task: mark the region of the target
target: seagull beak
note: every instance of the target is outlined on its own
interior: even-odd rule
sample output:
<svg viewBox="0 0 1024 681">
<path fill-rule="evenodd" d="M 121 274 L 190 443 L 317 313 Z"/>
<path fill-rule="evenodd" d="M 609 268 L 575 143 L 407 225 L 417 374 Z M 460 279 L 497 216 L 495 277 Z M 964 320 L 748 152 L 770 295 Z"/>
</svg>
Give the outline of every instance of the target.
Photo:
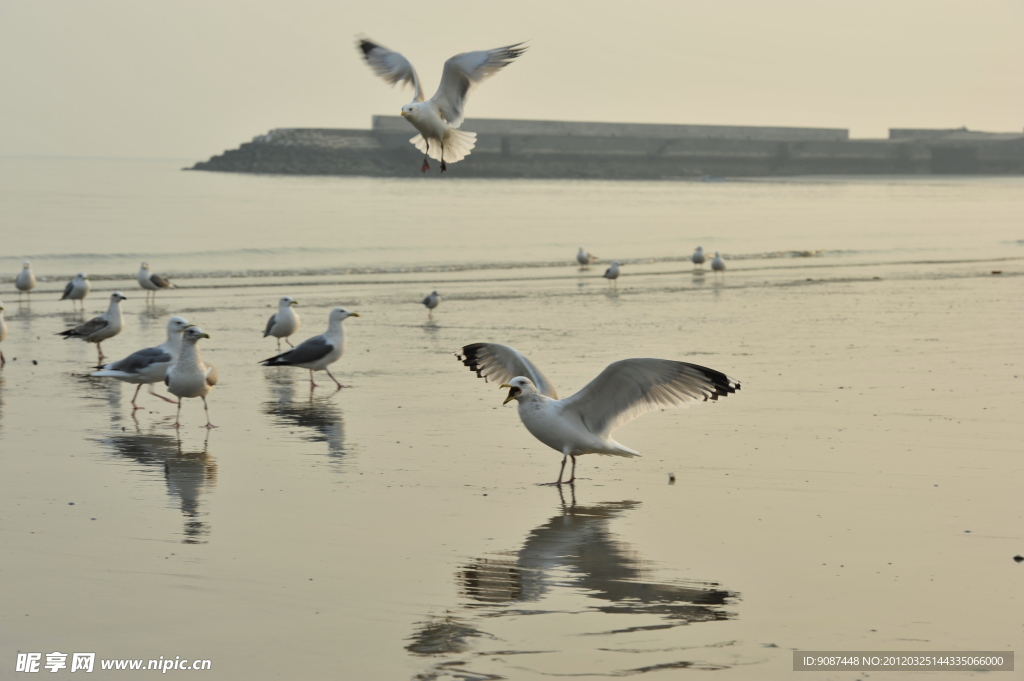
<svg viewBox="0 0 1024 681">
<path fill-rule="evenodd" d="M 517 388 L 506 383 L 505 383 L 500 386 L 502 388 L 509 388 L 509 394 L 503 402 L 503 406 L 504 405 L 513 400 L 519 395 L 521 391 Z"/>
<path fill-rule="evenodd" d="M 402 117 L 406 117 L 407 116 L 407 112 L 403 110 L 402 112 L 401 110 L 401 115 Z"/>
<path fill-rule="evenodd" d="M 204 332 L 201 336 L 203 338 L 209 339 L 211 338 L 210 335 Z"/>
<path fill-rule="evenodd" d="M 360 317 L 360 314 L 358 313 L 352 313 L 348 316 L 355 317 Z"/>
</svg>

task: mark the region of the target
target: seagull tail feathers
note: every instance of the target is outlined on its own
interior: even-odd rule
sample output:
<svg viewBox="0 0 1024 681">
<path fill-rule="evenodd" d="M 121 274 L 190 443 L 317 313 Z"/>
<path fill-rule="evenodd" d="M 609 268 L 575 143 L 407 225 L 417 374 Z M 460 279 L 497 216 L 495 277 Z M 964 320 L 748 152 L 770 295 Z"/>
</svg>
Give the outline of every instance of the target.
<svg viewBox="0 0 1024 681">
<path fill-rule="evenodd" d="M 476 133 L 452 128 L 445 134 L 443 154 L 445 162 L 452 163 L 460 161 L 470 154 L 476 143 Z M 431 144 L 428 151 L 426 139 L 421 135 L 417 135 L 409 140 L 419 151 L 436 160 L 441 160 L 442 149 L 436 140 Z"/>
</svg>

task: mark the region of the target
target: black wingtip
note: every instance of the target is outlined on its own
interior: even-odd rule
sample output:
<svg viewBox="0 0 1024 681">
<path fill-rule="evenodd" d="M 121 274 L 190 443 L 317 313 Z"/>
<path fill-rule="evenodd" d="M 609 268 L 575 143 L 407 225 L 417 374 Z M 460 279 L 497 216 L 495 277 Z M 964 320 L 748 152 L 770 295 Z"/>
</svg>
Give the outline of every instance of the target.
<svg viewBox="0 0 1024 681">
<path fill-rule="evenodd" d="M 457 359 L 477 375 L 477 377 L 482 378 L 487 382 L 487 377 L 482 375 L 482 370 L 479 359 L 479 351 L 487 344 L 483 343 L 474 343 L 465 346 L 454 353 Z"/>
<path fill-rule="evenodd" d="M 367 58 L 370 52 L 375 49 L 381 47 L 381 46 L 365 38 L 361 38 L 357 41 L 357 45 L 361 50 L 363 54 L 364 58 Z"/>
</svg>

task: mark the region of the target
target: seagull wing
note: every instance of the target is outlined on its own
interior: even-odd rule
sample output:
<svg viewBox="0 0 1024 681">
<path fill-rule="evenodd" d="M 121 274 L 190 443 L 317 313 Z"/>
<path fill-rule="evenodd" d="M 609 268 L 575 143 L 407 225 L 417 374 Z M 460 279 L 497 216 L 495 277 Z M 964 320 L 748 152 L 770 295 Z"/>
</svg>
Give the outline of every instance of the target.
<svg viewBox="0 0 1024 681">
<path fill-rule="evenodd" d="M 150 277 L 150 281 L 159 288 L 168 288 L 172 286 L 170 282 L 161 276 L 153 273 Z"/>
<path fill-rule="evenodd" d="M 496 73 L 509 64 L 527 49 L 520 43 L 514 45 L 488 50 L 463 53 L 452 57 L 445 62 L 440 84 L 431 101 L 437 105 L 442 115 L 452 127 L 457 128 L 463 123 L 465 100 L 472 88 Z"/>
<path fill-rule="evenodd" d="M 58 333 L 66 338 L 75 337 L 87 337 L 99 331 L 108 326 L 109 322 L 104 316 L 98 316 L 72 329 Z"/>
<path fill-rule="evenodd" d="M 118 371 L 130 374 L 136 374 L 154 364 L 169 362 L 173 360 L 172 356 L 164 347 L 158 346 L 139 350 L 124 358 L 101 366 L 102 371 Z"/>
<path fill-rule="evenodd" d="M 264 336 L 265 337 L 269 336 L 273 327 L 276 323 L 277 319 L 277 314 L 275 313 L 270 316 L 270 317 L 267 323 L 265 331 Z"/>
<path fill-rule="evenodd" d="M 548 378 L 531 362 L 515 349 L 505 345 L 493 343 L 475 343 L 463 347 L 455 356 L 480 377 L 489 382 L 506 382 L 518 376 L 524 376 L 530 379 L 541 393 L 553 399 L 557 399 L 556 389 Z"/>
<path fill-rule="evenodd" d="M 284 365 L 300 365 L 316 361 L 324 357 L 334 349 L 334 345 L 327 340 L 324 336 L 320 335 L 306 340 L 291 350 L 263 361 L 261 363 L 267 366 Z"/>
<path fill-rule="evenodd" d="M 674 407 L 729 395 L 740 388 L 739 383 L 720 372 L 693 364 L 670 360 L 646 358 L 623 359 L 612 363 L 580 391 L 561 402 L 564 412 L 576 412 L 588 429 L 603 438 L 607 438 L 613 430 L 642 414 L 660 407 Z"/>
<path fill-rule="evenodd" d="M 61 300 L 67 299 L 71 294 L 74 288 L 73 282 L 69 282 L 66 286 L 62 295 Z"/>
<path fill-rule="evenodd" d="M 386 48 L 367 39 L 358 39 L 357 45 L 361 51 L 366 62 L 376 74 L 391 85 L 398 83 L 411 85 L 414 89 L 414 101 L 423 101 L 424 98 L 417 74 L 411 63 L 401 54 Z"/>
</svg>

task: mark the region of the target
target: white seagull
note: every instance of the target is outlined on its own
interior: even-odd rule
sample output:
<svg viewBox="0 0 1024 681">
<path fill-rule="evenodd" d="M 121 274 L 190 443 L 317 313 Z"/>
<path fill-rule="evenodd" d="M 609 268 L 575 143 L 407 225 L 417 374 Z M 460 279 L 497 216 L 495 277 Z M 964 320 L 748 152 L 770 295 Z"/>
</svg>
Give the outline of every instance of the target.
<svg viewBox="0 0 1024 681">
<path fill-rule="evenodd" d="M 716 251 L 712 260 L 711 265 L 712 270 L 718 272 L 724 271 L 726 268 L 725 262 L 721 257 L 718 251 Z"/>
<path fill-rule="evenodd" d="M 310 388 L 318 387 L 313 378 L 313 371 L 325 371 L 337 385 L 339 390 L 344 387 L 329 371 L 328 366 L 341 358 L 345 348 L 345 339 L 342 321 L 349 317 L 360 317 L 358 313 L 351 312 L 342 307 L 336 307 L 329 313 L 329 324 L 326 332 L 306 340 L 293 349 L 259 362 L 265 366 L 294 366 L 310 370 Z"/>
<path fill-rule="evenodd" d="M 279 300 L 277 312 L 269 317 L 263 337 L 274 336 L 277 340 L 278 353 L 281 349 L 281 338 L 291 347 L 295 346 L 287 339 L 299 329 L 301 322 L 299 316 L 292 307 L 299 304 L 291 296 L 284 296 Z"/>
<path fill-rule="evenodd" d="M 441 301 L 441 295 L 435 290 L 421 301 L 424 306 L 428 309 L 428 318 L 432 318 L 433 310 L 438 306 Z"/>
<path fill-rule="evenodd" d="M 413 86 L 414 100 L 403 107 L 400 113 L 421 133 L 409 141 L 427 156 L 441 161 L 441 173 L 446 171 L 446 161 L 454 163 L 466 157 L 476 145 L 476 134 L 458 129 L 464 121 L 464 107 L 467 96 L 473 88 L 509 64 L 527 49 L 522 43 L 494 49 L 470 52 L 455 55 L 446 61 L 438 90 L 430 100 L 426 100 L 415 69 L 403 55 L 364 38 L 359 38 L 357 44 L 369 66 L 377 75 L 390 84 L 400 83 Z M 425 172 L 430 168 L 426 156 L 420 171 Z"/>
<path fill-rule="evenodd" d="M 147 291 L 147 302 L 151 297 L 155 302 L 155 292 L 159 290 L 170 288 L 176 288 L 171 282 L 159 275 L 151 273 L 148 262 L 142 262 L 139 270 L 137 274 L 137 281 L 142 288 Z"/>
<path fill-rule="evenodd" d="M 479 376 L 489 381 L 502 381 L 501 387 L 510 389 L 504 404 L 516 399 L 520 418 L 524 425 L 539 441 L 564 454 L 557 484 L 561 484 L 566 460 L 571 458 L 573 465 L 568 484 L 573 482 L 577 456 L 588 453 L 632 457 L 640 454 L 610 438 L 614 430 L 642 414 L 661 407 L 681 406 L 691 402 L 716 400 L 740 389 L 739 383 L 721 372 L 694 364 L 664 359 L 642 358 L 625 359 L 612 363 L 580 391 L 570 397 L 559 399 L 552 384 L 527 358 L 511 347 L 492 343 L 478 343 L 464 346 L 455 356 Z"/>
<path fill-rule="evenodd" d="M 18 274 L 15 280 L 15 285 L 19 292 L 29 292 L 36 287 L 36 279 L 29 261 L 24 261 L 22 265 L 22 269 Z"/>
<path fill-rule="evenodd" d="M 104 355 L 101 348 L 101 342 L 119 334 L 122 330 L 124 324 L 123 315 L 119 303 L 127 299 L 118 290 L 110 295 L 110 302 L 106 312 L 78 326 L 56 334 L 62 336 L 66 339 L 71 338 L 79 338 L 88 343 L 97 343 L 98 361 L 102 362 Z"/>
<path fill-rule="evenodd" d="M 180 412 L 182 399 L 198 397 L 202 398 L 207 419 L 206 428 L 216 428 L 210 421 L 206 397 L 217 383 L 218 374 L 214 365 L 203 363 L 197 343 L 200 339 L 211 337 L 196 326 L 190 325 L 184 330 L 179 357 L 167 368 L 164 382 L 171 393 L 179 397 L 175 424 L 175 428 L 180 428 Z"/>
<path fill-rule="evenodd" d="M 2 343 L 6 338 L 8 334 L 8 329 L 3 315 L 4 307 L 2 302 L 0 302 L 0 343 Z M 3 354 L 2 350 L 0 350 L 0 367 L 4 367 L 6 360 Z"/>
<path fill-rule="evenodd" d="M 90 291 L 91 286 L 86 273 L 78 273 L 66 286 L 60 300 L 83 301 Z M 84 302 L 82 302 L 82 310 L 84 313 Z"/>
<path fill-rule="evenodd" d="M 598 257 L 586 251 L 583 246 L 580 246 L 579 250 L 576 255 L 576 259 L 581 268 L 587 268 L 590 264 L 599 259 Z"/>
<path fill-rule="evenodd" d="M 701 246 L 698 246 L 694 252 L 691 257 L 691 260 L 694 264 L 696 268 L 702 266 L 705 261 L 705 255 Z"/>
<path fill-rule="evenodd" d="M 620 275 L 620 269 L 621 263 L 618 261 L 613 261 L 602 276 L 607 279 L 617 287 L 617 279 Z"/>
<path fill-rule="evenodd" d="M 131 401 L 133 411 L 141 408 L 135 403 L 142 385 L 146 385 L 150 394 L 169 403 L 178 404 L 176 401 L 158 394 L 153 389 L 152 384 L 164 381 L 169 365 L 179 357 L 182 341 L 182 334 L 190 325 L 183 317 L 175 316 L 168 320 L 166 341 L 160 345 L 139 350 L 120 360 L 103 365 L 100 370 L 92 373 L 93 377 L 110 377 L 129 384 L 136 384 L 137 388 Z"/>
</svg>

